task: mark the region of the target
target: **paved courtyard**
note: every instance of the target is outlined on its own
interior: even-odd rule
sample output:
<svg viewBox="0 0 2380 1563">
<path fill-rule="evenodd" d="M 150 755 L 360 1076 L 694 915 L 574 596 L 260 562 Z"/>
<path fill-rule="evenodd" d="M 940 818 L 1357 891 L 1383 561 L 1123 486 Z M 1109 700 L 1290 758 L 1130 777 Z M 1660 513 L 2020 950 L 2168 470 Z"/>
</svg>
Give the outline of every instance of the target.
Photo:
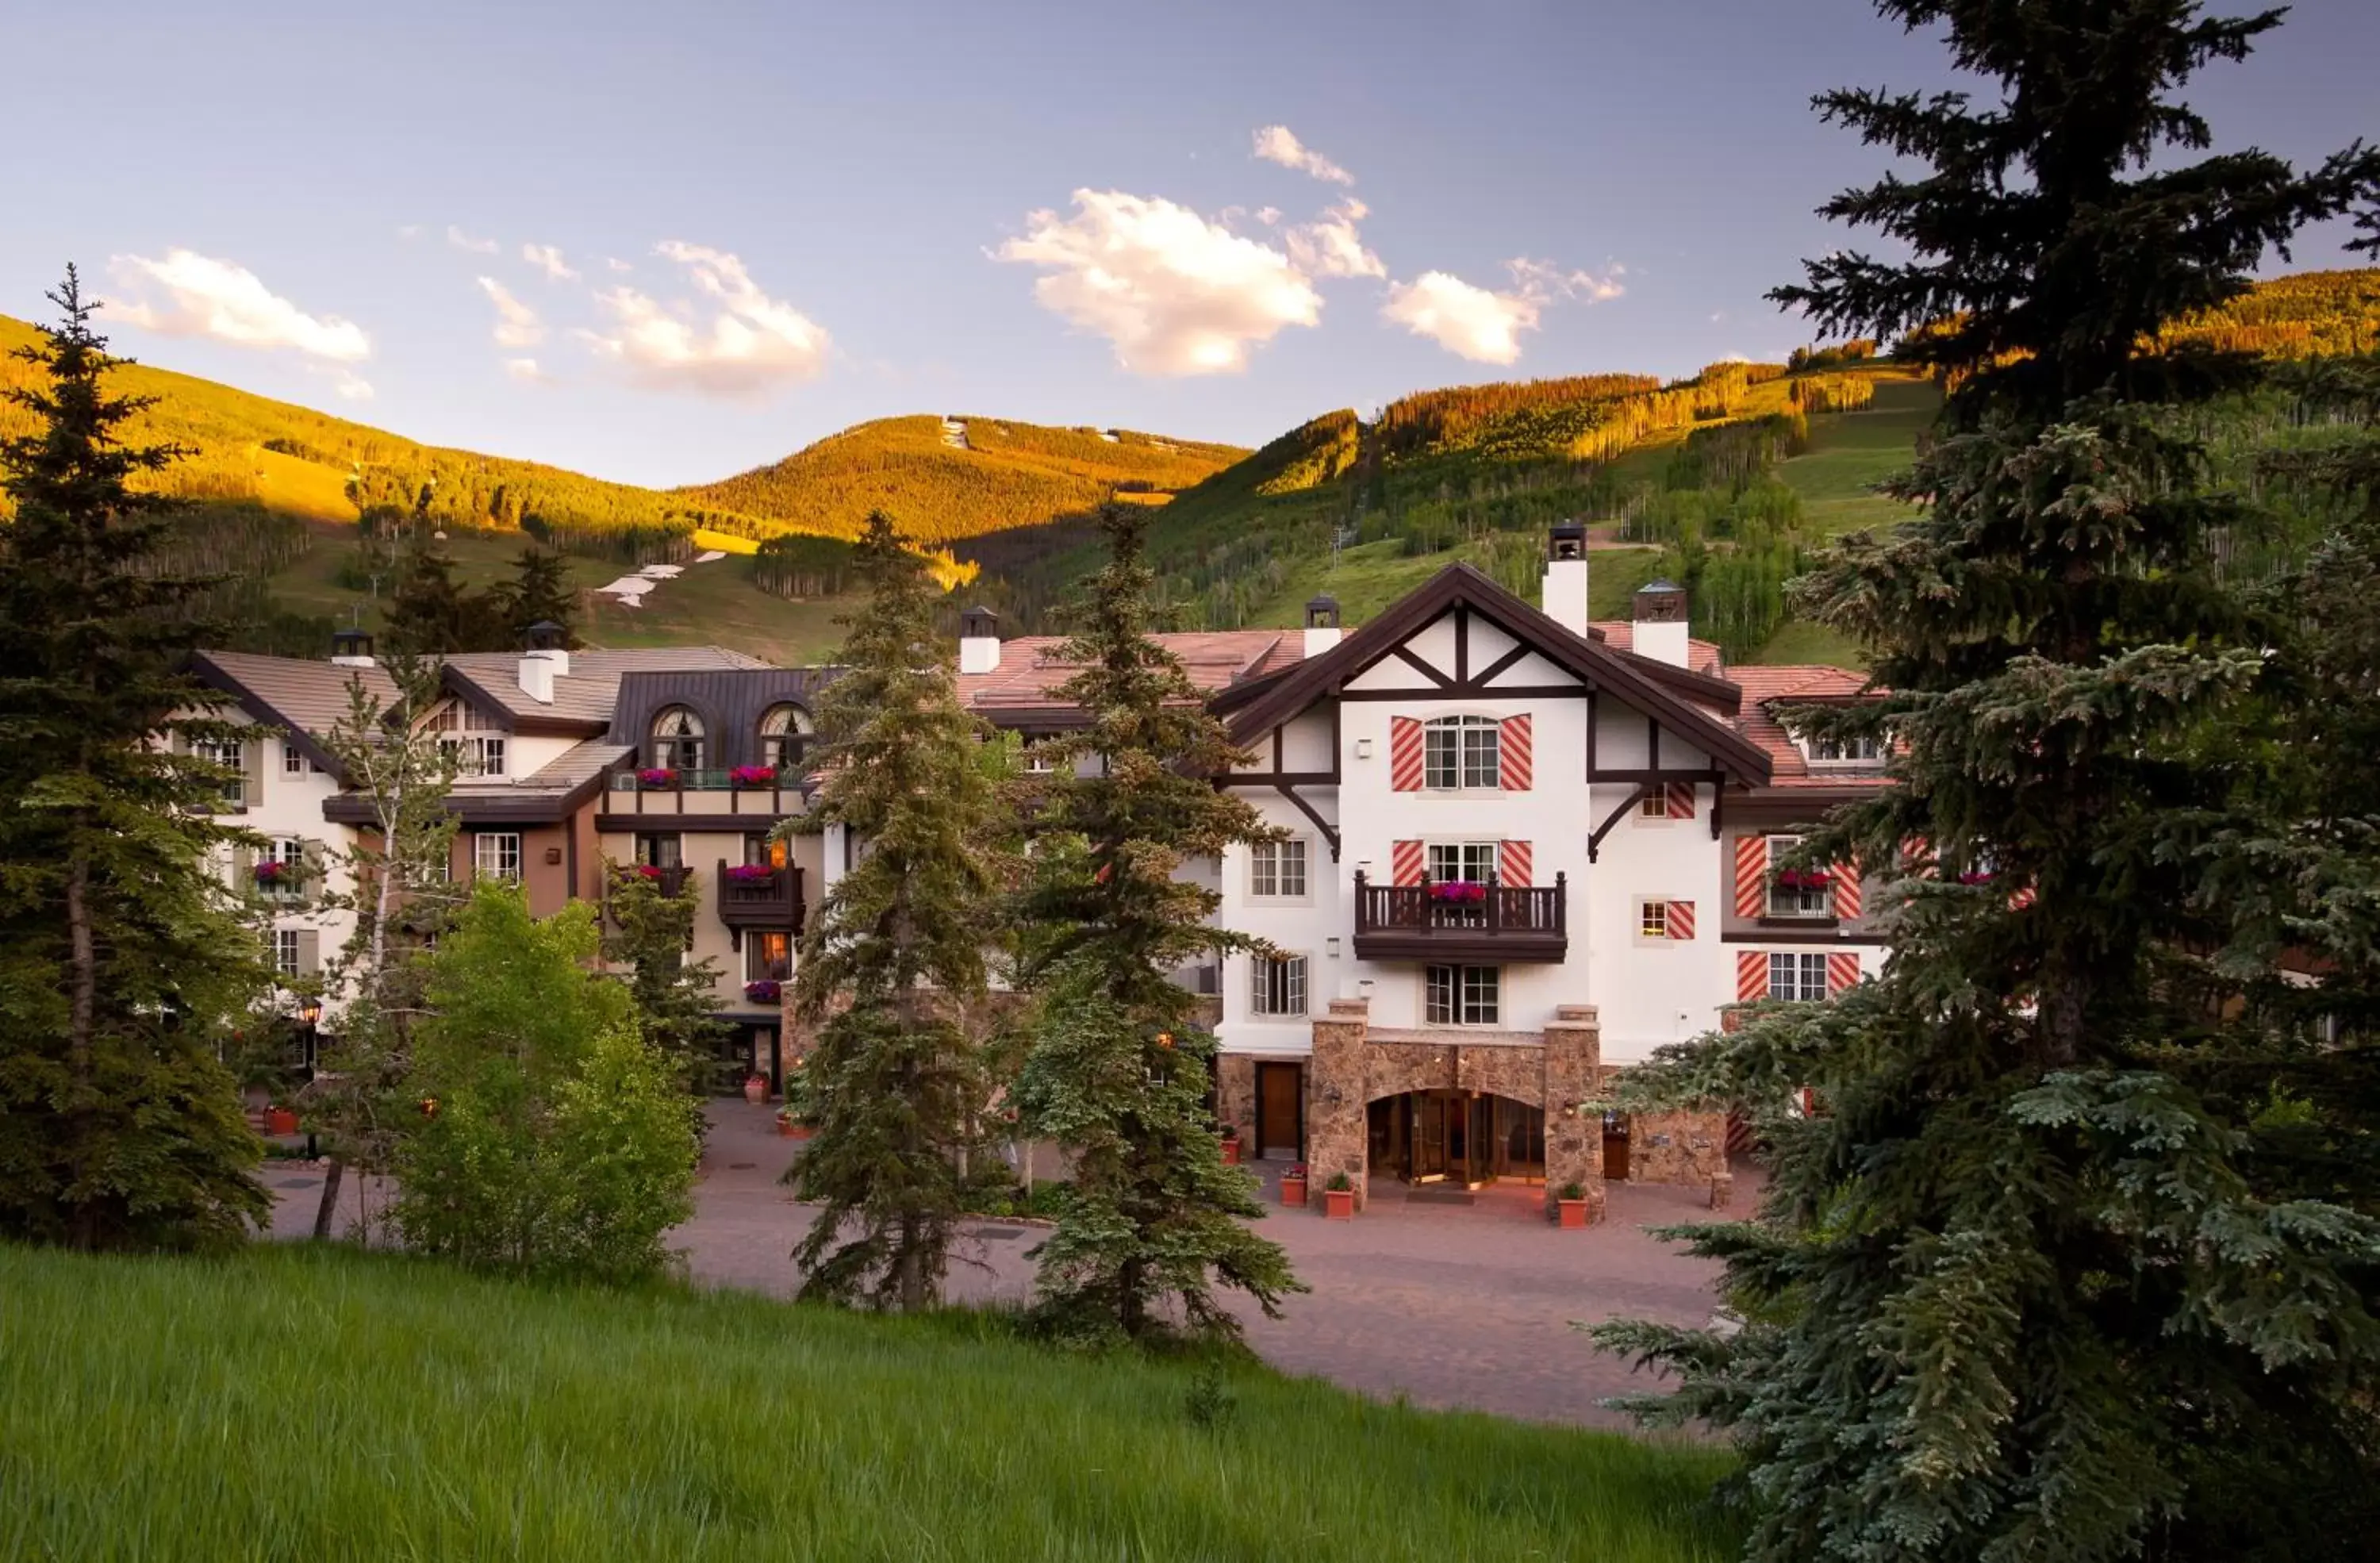
<svg viewBox="0 0 2380 1563">
<path fill-rule="evenodd" d="M 1417 1404 L 1467 1408 L 1526 1419 L 1621 1425 L 1595 1404 L 1599 1398 L 1645 1386 L 1623 1363 L 1598 1353 L 1569 1323 L 1630 1315 L 1694 1325 L 1710 1317 L 1714 1268 L 1649 1237 L 1645 1227 L 1712 1218 L 1694 1190 L 1614 1186 L 1607 1223 L 1585 1232 L 1557 1230 L 1540 1218 L 1536 1189 L 1488 1187 L 1468 1206 L 1405 1201 L 1402 1184 L 1378 1180 L 1367 1210 L 1354 1222 L 1327 1222 L 1318 1208 L 1285 1209 L 1273 1203 L 1278 1167 L 1260 1167 L 1271 1212 L 1260 1230 L 1284 1245 L 1310 1293 L 1290 1297 L 1278 1321 L 1243 1306 L 1250 1343 L 1275 1366 L 1383 1398 L 1402 1394 Z M 790 1296 L 796 1279 L 788 1255 L 812 1218 L 777 1181 L 798 1146 L 776 1135 L 771 1108 L 716 1103 L 696 1217 L 676 1233 L 698 1281 Z M 1029 1295 L 1037 1226 L 986 1222 L 975 1226 L 950 1290 L 960 1300 L 1020 1301 Z M 265 1177 L 277 1196 L 275 1235 L 296 1237 L 308 1231 L 319 1199 L 321 1173 L 305 1164 L 270 1163 Z M 1739 1166 L 1735 1199 L 1743 1210 L 1757 1194 L 1756 1171 Z M 351 1185 L 341 1221 L 344 1231 L 360 1208 Z"/>
</svg>

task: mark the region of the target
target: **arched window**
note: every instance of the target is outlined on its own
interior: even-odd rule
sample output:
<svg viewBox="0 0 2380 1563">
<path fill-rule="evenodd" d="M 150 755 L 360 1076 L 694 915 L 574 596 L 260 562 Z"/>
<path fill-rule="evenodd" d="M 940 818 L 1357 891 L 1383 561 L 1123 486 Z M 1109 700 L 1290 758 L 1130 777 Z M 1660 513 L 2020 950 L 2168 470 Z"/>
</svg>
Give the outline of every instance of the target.
<svg viewBox="0 0 2380 1563">
<path fill-rule="evenodd" d="M 698 770 L 705 765 L 705 731 L 699 717 L 684 706 L 672 706 L 656 714 L 650 731 L 651 763 L 657 767 L 681 770 Z"/>
<path fill-rule="evenodd" d="M 776 768 L 783 775 L 801 772 L 813 727 L 811 715 L 797 704 L 781 703 L 767 709 L 759 724 L 760 763 Z"/>
</svg>

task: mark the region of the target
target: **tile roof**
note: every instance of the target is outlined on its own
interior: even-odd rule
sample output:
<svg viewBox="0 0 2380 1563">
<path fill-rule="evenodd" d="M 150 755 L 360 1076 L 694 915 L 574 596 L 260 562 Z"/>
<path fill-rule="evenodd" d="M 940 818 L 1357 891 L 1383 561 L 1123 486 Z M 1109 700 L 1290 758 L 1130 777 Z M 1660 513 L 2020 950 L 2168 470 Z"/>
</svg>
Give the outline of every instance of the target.
<svg viewBox="0 0 2380 1563">
<path fill-rule="evenodd" d="M 1824 664 L 1733 667 L 1725 676 L 1742 689 L 1744 697 L 1736 727 L 1772 756 L 1771 786 L 1780 788 L 1884 785 L 1882 772 L 1826 767 L 1814 770 L 1769 708 L 1800 700 L 1836 700 L 1858 696 L 1868 690 L 1865 675 Z"/>
<path fill-rule="evenodd" d="M 1189 679 L 1203 692 L 1212 693 L 1295 664 L 1303 659 L 1304 635 L 1300 630 L 1257 629 L 1245 630 L 1162 633 L 1152 637 L 1182 661 Z M 1001 665 L 989 673 L 961 673 L 956 681 L 960 697 L 970 708 L 984 711 L 1044 708 L 1056 704 L 1051 693 L 1079 671 L 1081 665 L 1059 660 L 1056 654 L 1068 642 L 1065 636 L 1020 636 L 1002 641 Z"/>
<path fill-rule="evenodd" d="M 229 690 L 268 709 L 272 724 L 319 737 L 335 726 L 348 712 L 350 681 L 360 677 L 368 692 L 383 706 L 397 698 L 395 685 L 382 669 L 251 653 L 210 650 L 196 653 L 195 662 L 203 680 Z"/>
<path fill-rule="evenodd" d="M 534 772 L 525 776 L 507 778 L 463 778 L 456 781 L 450 792 L 456 799 L 515 797 L 536 794 L 566 794 L 598 777 L 611 766 L 634 753 L 633 747 L 592 739 L 575 745 Z"/>
<path fill-rule="evenodd" d="M 1615 650 L 1634 653 L 1633 624 L 1628 621 L 1593 621 L 1588 627 L 1589 636 Z M 1724 671 L 1721 649 L 1717 643 L 1690 637 L 1688 665 L 1691 671 L 1723 677 L 1730 676 Z"/>
<path fill-rule="evenodd" d="M 766 668 L 771 664 L 738 651 L 714 646 L 575 650 L 570 653 L 569 672 L 554 678 L 554 699 L 550 703 L 536 701 L 518 686 L 519 652 L 461 653 L 446 658 L 446 665 L 509 716 L 601 727 L 609 726 L 622 674 L 634 672 L 687 672 Z"/>
</svg>

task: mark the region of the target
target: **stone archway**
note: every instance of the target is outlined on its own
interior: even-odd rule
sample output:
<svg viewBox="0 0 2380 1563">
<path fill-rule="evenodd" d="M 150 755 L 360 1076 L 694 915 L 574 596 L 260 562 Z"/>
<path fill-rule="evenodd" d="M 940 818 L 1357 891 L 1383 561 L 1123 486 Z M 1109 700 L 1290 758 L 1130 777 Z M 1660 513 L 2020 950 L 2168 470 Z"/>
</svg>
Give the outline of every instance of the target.
<svg viewBox="0 0 2380 1563">
<path fill-rule="evenodd" d="M 1370 1037 L 1366 1000 L 1338 1000 L 1314 1025 L 1307 1145 L 1311 1175 L 1323 1187 L 1342 1172 L 1354 1185 L 1361 1207 L 1370 1173 L 1367 1112 L 1372 1101 L 1419 1090 L 1450 1089 L 1504 1097 L 1544 1110 L 1546 1118 L 1546 1212 L 1553 1217 L 1559 1189 L 1573 1181 L 1585 1188 L 1594 1215 L 1602 1209 L 1600 1119 L 1580 1105 L 1593 1100 L 1599 1072 L 1599 1027 L 1592 1006 L 1563 1006 L 1539 1040 L 1445 1041 Z"/>
</svg>

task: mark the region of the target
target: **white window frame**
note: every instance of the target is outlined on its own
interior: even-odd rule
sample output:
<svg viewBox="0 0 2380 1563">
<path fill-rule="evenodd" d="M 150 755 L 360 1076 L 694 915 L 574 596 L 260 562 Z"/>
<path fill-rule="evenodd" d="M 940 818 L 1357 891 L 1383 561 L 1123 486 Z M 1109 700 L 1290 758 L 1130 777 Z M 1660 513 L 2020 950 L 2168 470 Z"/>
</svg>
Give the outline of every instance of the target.
<svg viewBox="0 0 2380 1563">
<path fill-rule="evenodd" d="M 1771 951 L 1768 956 L 1768 977 L 1767 995 L 1770 999 L 1792 1001 L 1823 1001 L 1828 996 L 1827 956 L 1822 952 L 1797 952 Z"/>
<path fill-rule="evenodd" d="M 299 969 L 302 957 L 302 930 L 294 927 L 286 928 L 276 927 L 273 931 L 273 958 L 276 974 L 283 976 L 301 975 Z"/>
<path fill-rule="evenodd" d="M 1424 790 L 1443 793 L 1501 792 L 1500 720 L 1480 715 L 1456 715 L 1430 719 L 1423 724 Z"/>
<path fill-rule="evenodd" d="M 774 979 L 784 985 L 792 983 L 795 941 L 789 932 L 752 930 L 744 935 L 746 983 Z M 785 956 L 782 971 L 772 971 L 763 952 L 771 936 L 784 939 Z"/>
<path fill-rule="evenodd" d="M 1293 837 L 1278 842 L 1261 842 L 1249 844 L 1247 895 L 1251 901 L 1302 903 L 1310 899 L 1310 854 L 1305 838 Z"/>
<path fill-rule="evenodd" d="M 303 870 L 306 863 L 305 842 L 299 837 L 275 837 L 268 840 L 256 863 L 274 863 L 297 871 L 273 883 L 259 883 L 256 887 L 261 893 L 275 899 L 292 899 L 301 893 Z"/>
<path fill-rule="evenodd" d="M 1311 990 L 1310 986 L 1311 966 L 1306 955 L 1293 952 L 1275 959 L 1255 954 L 1250 957 L 1250 1013 L 1260 1018 L 1304 1018 L 1310 1013 Z"/>
<path fill-rule="evenodd" d="M 1779 880 L 1779 860 L 1801 843 L 1803 837 L 1791 835 L 1771 835 L 1767 837 L 1767 868 L 1763 915 L 1770 918 L 1810 920 L 1833 917 L 1832 884 L 1816 888 L 1783 886 Z"/>
<path fill-rule="evenodd" d="M 1425 966 L 1423 975 L 1425 1024 L 1463 1028 L 1492 1028 L 1501 1025 L 1501 967 L 1491 965 L 1434 963 Z"/>
<path fill-rule="evenodd" d="M 1666 820 L 1671 818 L 1669 808 L 1669 794 L 1666 787 L 1656 785 L 1640 801 L 1638 811 L 1639 818 Z"/>
<path fill-rule="evenodd" d="M 1434 883 L 1456 879 L 1483 884 L 1500 884 L 1501 840 L 1449 840 L 1425 843 L 1425 877 Z M 1439 872 L 1451 854 L 1456 871 L 1452 873 Z M 1473 873 L 1475 859 L 1480 871 Z"/>
<path fill-rule="evenodd" d="M 1846 769 L 1877 769 L 1887 761 L 1888 754 L 1884 739 L 1873 734 L 1848 738 L 1810 735 L 1796 733 L 1794 739 L 1806 762 L 1815 767 Z"/>
<path fill-rule="evenodd" d="M 1672 938 L 1670 928 L 1670 901 L 1665 898 L 1639 898 L 1636 903 L 1635 936 L 1639 941 L 1648 943 L 1668 943 Z"/>
<path fill-rule="evenodd" d="M 473 866 L 475 878 L 492 878 L 517 883 L 522 879 L 523 837 L 518 831 L 480 831 L 473 834 Z M 509 866 L 504 862 L 507 852 L 505 843 L 509 843 Z"/>
<path fill-rule="evenodd" d="M 285 739 L 281 743 L 281 774 L 285 776 L 299 776 L 305 774 L 307 769 L 306 757 L 298 745 L 293 741 Z"/>
</svg>

